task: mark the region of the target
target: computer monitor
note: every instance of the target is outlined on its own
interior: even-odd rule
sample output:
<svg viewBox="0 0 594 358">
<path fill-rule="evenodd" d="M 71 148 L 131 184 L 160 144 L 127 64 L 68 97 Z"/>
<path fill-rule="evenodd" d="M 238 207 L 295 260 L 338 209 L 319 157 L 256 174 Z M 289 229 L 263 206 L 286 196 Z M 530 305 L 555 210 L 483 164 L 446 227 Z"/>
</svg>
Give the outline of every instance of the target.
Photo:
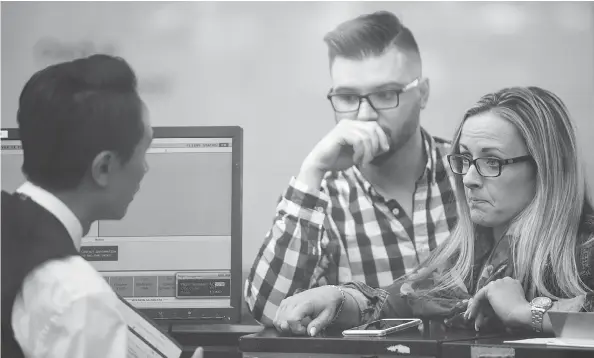
<svg viewBox="0 0 594 358">
<path fill-rule="evenodd" d="M 82 240 L 81 253 L 105 278 L 115 291 L 150 318 L 166 321 L 197 321 L 207 323 L 235 323 L 240 321 L 242 275 L 241 271 L 242 209 L 242 127 L 155 127 L 153 143 L 147 154 L 149 169 L 123 221 L 99 221 L 93 224 L 89 232 Z M 1 148 L 2 189 L 11 192 L 25 181 L 21 169 L 23 157 L 18 129 L 3 129 Z"/>
</svg>

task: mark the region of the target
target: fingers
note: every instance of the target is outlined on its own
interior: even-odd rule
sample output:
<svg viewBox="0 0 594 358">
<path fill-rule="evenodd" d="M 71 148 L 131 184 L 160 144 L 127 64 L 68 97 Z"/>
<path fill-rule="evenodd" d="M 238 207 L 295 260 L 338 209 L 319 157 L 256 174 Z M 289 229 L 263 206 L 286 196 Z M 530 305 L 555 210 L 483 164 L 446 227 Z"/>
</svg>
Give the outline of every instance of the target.
<svg viewBox="0 0 594 358">
<path fill-rule="evenodd" d="M 204 352 L 203 354 L 203 349 L 200 347 L 199 346 L 193 354 L 191 358 L 203 358 Z"/>
<path fill-rule="evenodd" d="M 465 314 L 465 319 L 469 320 L 476 318 L 478 312 L 482 303 L 482 301 L 487 300 L 487 294 L 490 284 L 479 290 L 469 302 L 467 310 Z"/>
<path fill-rule="evenodd" d="M 496 316 L 492 310 L 492 309 L 486 307 L 486 308 L 480 310 L 476 320 L 475 321 L 475 329 L 477 332 L 484 328 L 484 327 L 488 326 L 489 322 Z"/>
<path fill-rule="evenodd" d="M 289 331 L 295 334 L 302 335 L 304 335 L 306 330 L 306 326 L 303 325 L 300 319 L 292 319 L 294 320 L 290 320 L 287 322 L 289 326 Z"/>
<path fill-rule="evenodd" d="M 376 134 L 373 132 L 367 135 L 366 138 L 365 142 L 366 146 L 366 151 L 365 155 L 363 159 L 362 165 L 365 165 L 373 160 L 373 159 L 378 153 L 379 143 L 379 139 Z"/>
<path fill-rule="evenodd" d="M 474 299 L 472 298 L 470 298 L 468 302 L 468 304 L 463 316 L 465 320 L 469 320 L 470 318 L 470 313 L 474 306 Z"/>
<path fill-rule="evenodd" d="M 277 331 L 281 332 L 282 330 L 280 326 L 280 316 L 284 306 L 285 300 L 283 300 L 279 306 L 275 314 L 275 316 L 272 322 Z"/>
<path fill-rule="evenodd" d="M 373 159 L 374 153 L 373 144 L 371 138 L 365 133 L 356 129 L 345 135 L 345 141 L 353 147 L 353 162 L 358 165 L 362 165 L 365 164 Z"/>
<path fill-rule="evenodd" d="M 358 165 L 364 165 L 372 161 L 377 155 L 389 150 L 389 142 L 385 133 L 379 125 L 375 122 L 355 122 L 344 129 L 345 131 L 343 139 L 345 143 L 353 147 L 353 162 Z"/>
<path fill-rule="evenodd" d="M 307 331 L 310 336 L 314 336 L 321 331 L 326 328 L 326 327 L 332 320 L 336 310 L 328 309 L 324 309 L 316 318 L 311 321 L 307 327 Z"/>
<path fill-rule="evenodd" d="M 481 326 L 483 325 L 485 318 L 483 311 L 481 311 L 483 310 L 479 311 L 475 320 L 475 331 L 479 331 Z"/>
<path fill-rule="evenodd" d="M 286 307 L 288 304 L 288 299 L 284 299 L 281 303 L 275 315 L 275 319 L 273 320 L 273 324 L 277 330 L 277 331 L 282 332 L 286 332 L 289 330 L 289 326 L 287 320 L 286 322 L 286 317 L 287 311 Z"/>
<path fill-rule="evenodd" d="M 475 330 L 480 331 L 482 327 L 486 327 L 493 318 L 496 317 L 496 314 L 489 302 L 482 301 L 484 302 L 482 304 L 475 320 Z"/>
<path fill-rule="evenodd" d="M 373 126 L 377 134 L 377 136 L 379 140 L 379 148 L 383 151 L 381 152 L 386 152 L 390 150 L 390 141 L 391 141 L 386 133 L 383 128 L 378 125 L 377 126 Z"/>
<path fill-rule="evenodd" d="M 313 315 L 312 305 L 307 302 L 301 302 L 293 300 L 290 298 L 283 300 L 277 311 L 273 324 L 279 332 L 289 332 L 294 334 L 303 335 L 306 333 L 306 324 L 309 320 L 309 316 Z"/>
</svg>

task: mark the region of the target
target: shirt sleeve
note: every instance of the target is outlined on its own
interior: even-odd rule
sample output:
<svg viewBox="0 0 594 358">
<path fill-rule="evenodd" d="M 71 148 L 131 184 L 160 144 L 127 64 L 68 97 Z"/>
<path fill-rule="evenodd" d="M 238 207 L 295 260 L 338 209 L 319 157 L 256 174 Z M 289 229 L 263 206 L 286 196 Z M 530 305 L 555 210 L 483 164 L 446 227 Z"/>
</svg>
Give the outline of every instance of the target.
<svg viewBox="0 0 594 358">
<path fill-rule="evenodd" d="M 127 340 L 128 328 L 116 308 L 106 304 L 107 300 L 101 295 L 93 295 L 73 301 L 66 309 L 50 318 L 46 331 L 45 342 L 40 342 L 46 349 L 45 358 L 102 358 L 106 357 L 123 358 L 127 357 Z"/>
<path fill-rule="evenodd" d="M 266 236 L 247 279 L 244 294 L 247 305 L 254 318 L 265 325 L 271 325 L 281 301 L 285 298 L 306 289 L 327 284 L 336 284 L 338 279 L 338 263 L 343 252 L 337 238 L 332 239 L 329 230 L 331 219 L 328 214 L 329 198 L 324 191 L 308 187 L 292 177 L 289 187 L 280 199 L 272 227 Z"/>
<path fill-rule="evenodd" d="M 378 319 L 389 318 L 422 318 L 428 314 L 426 313 L 446 316 L 451 310 L 451 300 L 447 300 L 446 304 L 440 300 L 435 298 L 431 299 L 423 299 L 412 294 L 409 290 L 409 285 L 405 282 L 396 281 L 389 286 L 382 288 L 373 288 L 362 282 L 352 282 L 342 285 L 355 299 L 360 309 L 360 317 L 359 321 L 363 324 L 371 322 Z"/>
<path fill-rule="evenodd" d="M 380 288 L 373 288 L 362 282 L 352 282 L 342 285 L 343 289 L 354 298 L 360 310 L 359 315 L 360 313 L 359 321 L 362 325 L 381 318 L 393 318 L 399 316 L 392 315 L 391 312 L 386 312 L 388 302 L 391 292 L 385 290 Z"/>
</svg>

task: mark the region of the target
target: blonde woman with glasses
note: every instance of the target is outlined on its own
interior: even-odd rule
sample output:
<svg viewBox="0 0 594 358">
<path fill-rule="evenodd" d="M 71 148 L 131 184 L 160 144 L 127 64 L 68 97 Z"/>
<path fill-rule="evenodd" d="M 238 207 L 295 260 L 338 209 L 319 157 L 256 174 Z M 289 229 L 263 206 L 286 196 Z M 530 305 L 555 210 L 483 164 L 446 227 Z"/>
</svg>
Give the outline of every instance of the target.
<svg viewBox="0 0 594 358">
<path fill-rule="evenodd" d="M 448 241 L 442 245 L 420 266 L 384 289 L 375 289 L 359 282 L 312 289 L 284 300 L 276 314 L 275 325 L 278 330 L 314 335 L 326 327 L 349 328 L 380 318 L 392 317 L 442 319 L 450 326 L 462 326 L 478 330 L 513 329 L 552 332 L 547 310 L 594 312 L 594 213 L 588 194 L 574 127 L 566 107 L 555 94 L 537 87 L 513 87 L 483 96 L 465 115 L 457 130 L 448 160 L 455 179 L 458 200 L 459 220 Z"/>
</svg>

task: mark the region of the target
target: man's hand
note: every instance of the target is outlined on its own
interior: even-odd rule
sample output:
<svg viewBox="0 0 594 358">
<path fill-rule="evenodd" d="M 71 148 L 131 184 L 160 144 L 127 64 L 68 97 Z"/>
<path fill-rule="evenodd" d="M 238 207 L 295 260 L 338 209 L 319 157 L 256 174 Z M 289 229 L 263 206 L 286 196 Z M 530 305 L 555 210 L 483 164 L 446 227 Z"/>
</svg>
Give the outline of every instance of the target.
<svg viewBox="0 0 594 358">
<path fill-rule="evenodd" d="M 314 172 L 323 176 L 327 171 L 343 170 L 349 168 L 354 165 L 364 165 L 370 162 L 378 155 L 388 151 L 390 148 L 390 140 L 384 129 L 375 121 L 341 120 L 314 148 L 303 162 L 302 171 L 309 172 Z"/>
<path fill-rule="evenodd" d="M 200 347 L 199 346 L 193 354 L 191 358 L 203 358 L 203 349 Z"/>
<path fill-rule="evenodd" d="M 336 287 L 330 286 L 323 286 L 308 290 L 287 298 L 282 301 L 276 314 L 274 325 L 279 332 L 290 332 L 294 334 L 304 335 L 308 333 L 312 336 L 324 329 L 333 319 L 336 313 L 337 309 L 343 298 L 342 294 Z"/>
<path fill-rule="evenodd" d="M 468 308 L 465 314 L 465 319 L 474 319 L 477 331 L 483 323 L 485 313 L 492 310 L 496 315 L 507 327 L 514 328 L 530 326 L 531 320 L 531 308 L 530 303 L 526 300 L 523 288 L 519 281 L 506 276 L 505 278 L 493 281 L 478 291 L 469 303 Z"/>
</svg>

